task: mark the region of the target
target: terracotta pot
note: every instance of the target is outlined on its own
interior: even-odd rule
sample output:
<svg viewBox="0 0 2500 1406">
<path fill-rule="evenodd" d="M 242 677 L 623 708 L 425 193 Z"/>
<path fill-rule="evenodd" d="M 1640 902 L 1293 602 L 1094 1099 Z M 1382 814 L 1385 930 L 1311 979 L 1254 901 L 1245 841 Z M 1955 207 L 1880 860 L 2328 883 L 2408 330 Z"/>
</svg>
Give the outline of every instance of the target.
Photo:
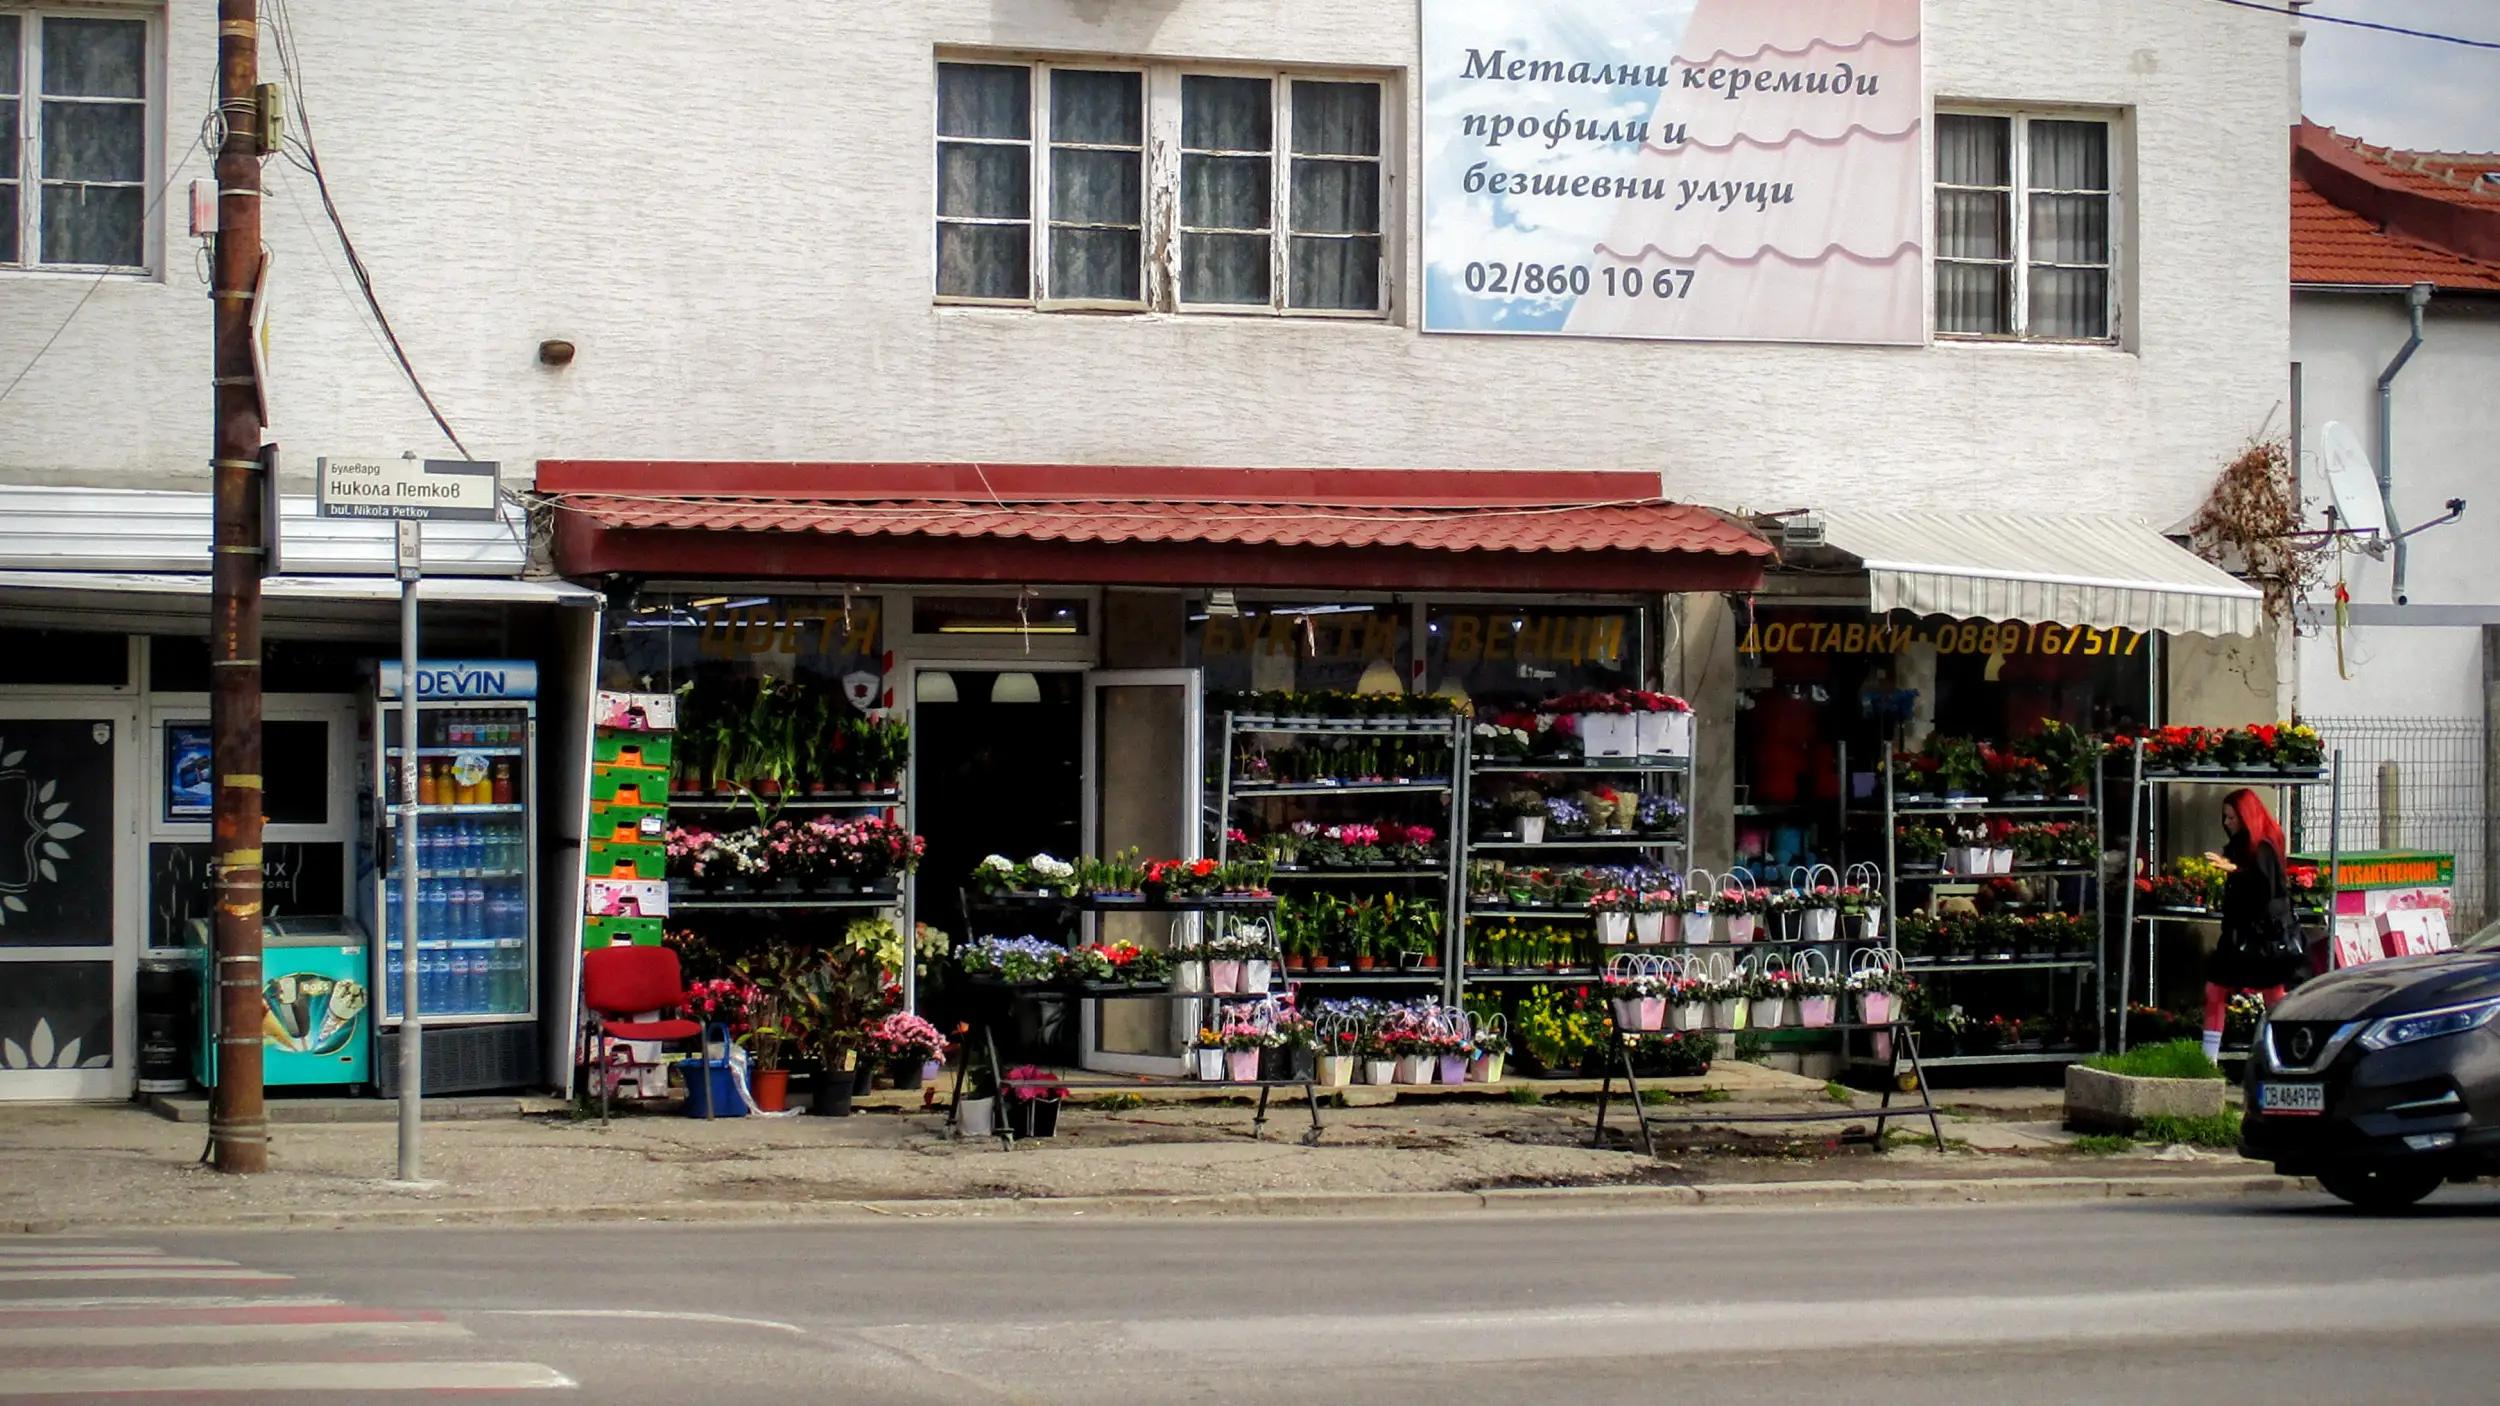
<svg viewBox="0 0 2500 1406">
<path fill-rule="evenodd" d="M 1374 959 L 1370 954 L 1356 955 L 1352 960 L 1352 969 L 1358 972 L 1366 972 L 1373 969 Z"/>
<path fill-rule="evenodd" d="M 750 1087 L 757 1110 L 761 1112 L 780 1112 L 786 1110 L 790 1072 L 785 1069 L 751 1071 Z"/>
</svg>

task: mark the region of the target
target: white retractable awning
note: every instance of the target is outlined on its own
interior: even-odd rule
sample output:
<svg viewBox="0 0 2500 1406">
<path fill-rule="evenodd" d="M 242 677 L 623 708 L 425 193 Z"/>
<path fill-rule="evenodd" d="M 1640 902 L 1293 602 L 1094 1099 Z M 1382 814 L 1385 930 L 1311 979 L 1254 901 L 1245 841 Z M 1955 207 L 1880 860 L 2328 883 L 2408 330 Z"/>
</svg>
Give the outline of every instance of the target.
<svg viewBox="0 0 2500 1406">
<path fill-rule="evenodd" d="M 156 572 L 208 572 L 211 540 L 211 495 L 200 491 L 104 489 L 0 485 L 0 569 L 43 571 Z M 281 568 L 308 576 L 394 576 L 396 525 L 388 521 L 318 517 L 310 495 L 287 494 L 281 503 Z M 508 502 L 496 522 L 431 521 L 424 532 L 422 565 L 426 577 L 520 577 L 527 564 L 528 528 L 523 510 Z"/>
<path fill-rule="evenodd" d="M 1867 573 L 1872 610 L 2212 636 L 2250 635 L 2260 628 L 2262 593 L 2135 520 L 2112 516 L 2003 513 L 1834 510 L 1824 513 L 1828 545 L 1860 559 Z"/>
</svg>

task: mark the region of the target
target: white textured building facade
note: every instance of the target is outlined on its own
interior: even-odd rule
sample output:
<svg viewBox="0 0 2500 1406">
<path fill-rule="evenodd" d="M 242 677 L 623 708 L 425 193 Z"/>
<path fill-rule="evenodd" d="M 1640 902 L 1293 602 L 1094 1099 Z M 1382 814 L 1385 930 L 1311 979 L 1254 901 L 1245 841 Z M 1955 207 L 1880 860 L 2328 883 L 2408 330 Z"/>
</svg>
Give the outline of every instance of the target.
<svg viewBox="0 0 2500 1406">
<path fill-rule="evenodd" d="M 2117 335 L 2110 345 L 1946 341 L 1894 349 L 1429 336 L 1417 331 L 1416 6 L 1251 0 L 872 0 L 858 4 L 485 6 L 425 1 L 386 7 L 292 6 L 300 87 L 335 197 L 412 361 L 473 454 L 520 467 L 542 457 L 873 460 L 1634 469 L 1660 473 L 1668 494 L 1726 506 L 2012 507 L 2136 513 L 2163 527 L 2192 511 L 2216 467 L 2281 413 L 2285 361 L 2285 20 L 2229 7 L 2160 0 L 1927 0 L 1922 19 L 1928 104 L 2078 114 L 2111 122 Z M 946 56 L 1236 66 L 1384 84 L 1386 314 L 1356 319 L 943 307 L 934 296 L 934 67 Z M 208 314 L 183 193 L 210 165 L 196 140 L 214 76 L 212 3 L 122 4 L 79 7 L 148 21 L 148 185 L 162 188 L 139 273 L 0 271 L 0 479 L 21 483 L 196 487 L 206 460 Z M 356 299 L 305 172 L 272 158 L 264 229 L 276 257 L 269 321 L 275 436 L 301 469 L 324 450 L 444 447 Z M 544 339 L 576 345 L 571 366 L 539 364 Z"/>
</svg>

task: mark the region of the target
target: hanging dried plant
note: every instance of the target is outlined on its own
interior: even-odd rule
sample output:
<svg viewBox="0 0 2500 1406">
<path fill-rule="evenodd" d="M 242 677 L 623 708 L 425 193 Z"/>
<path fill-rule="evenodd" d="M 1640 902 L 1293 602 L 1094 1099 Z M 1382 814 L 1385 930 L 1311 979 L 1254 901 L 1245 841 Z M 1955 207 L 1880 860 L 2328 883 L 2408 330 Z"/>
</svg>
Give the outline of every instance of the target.
<svg viewBox="0 0 2500 1406">
<path fill-rule="evenodd" d="M 2328 553 L 2326 542 L 2307 532 L 2297 476 L 2282 440 L 2262 440 L 2253 442 L 2222 469 L 2206 501 L 2188 527 L 2191 547 L 2202 557 L 2260 587 L 2266 616 L 2278 626 L 2291 622 L 2298 604 L 2322 585 Z"/>
</svg>

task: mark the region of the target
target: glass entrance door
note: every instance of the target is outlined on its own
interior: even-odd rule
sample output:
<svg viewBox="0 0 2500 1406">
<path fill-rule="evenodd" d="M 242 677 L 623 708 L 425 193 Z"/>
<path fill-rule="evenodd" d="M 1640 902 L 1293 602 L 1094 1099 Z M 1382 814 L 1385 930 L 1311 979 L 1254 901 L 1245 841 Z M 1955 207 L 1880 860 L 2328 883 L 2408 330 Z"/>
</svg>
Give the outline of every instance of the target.
<svg viewBox="0 0 2500 1406">
<path fill-rule="evenodd" d="M 136 719 L 118 705 L 0 699 L 0 1099 L 103 1099 L 127 1096 L 136 1074 L 132 1068 L 135 847 L 126 842 Z"/>
<path fill-rule="evenodd" d="M 1106 856 L 1135 846 L 1147 858 L 1197 858 L 1201 852 L 1202 734 L 1202 677 L 1197 669 L 1099 671 L 1088 676 L 1086 747 L 1089 852 Z M 1083 1028 L 1085 1063 L 1091 1068 L 1130 1073 L 1180 1073 L 1183 1066 L 1185 1003 L 1154 1000 L 1088 1001 Z M 1159 951 L 1173 946 L 1174 928 L 1199 922 L 1195 915 L 1125 913 L 1100 915 L 1091 941 L 1130 941 Z"/>
</svg>

